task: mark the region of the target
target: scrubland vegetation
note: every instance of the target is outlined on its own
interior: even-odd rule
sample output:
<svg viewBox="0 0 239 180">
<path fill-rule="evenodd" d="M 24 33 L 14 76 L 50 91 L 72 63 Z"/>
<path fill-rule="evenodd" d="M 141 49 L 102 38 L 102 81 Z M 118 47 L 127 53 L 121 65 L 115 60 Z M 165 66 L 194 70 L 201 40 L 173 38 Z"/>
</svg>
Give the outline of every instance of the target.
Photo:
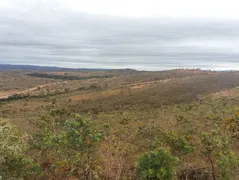
<svg viewBox="0 0 239 180">
<path fill-rule="evenodd" d="M 70 80 L 66 84 L 54 79 L 52 83 L 61 82 L 47 86 L 42 86 L 42 82 L 51 80 L 48 79 L 33 77 L 29 80 L 27 74 L 22 74 L 29 89 L 40 86 L 24 96 L 21 90 L 17 95 L 22 98 L 7 98 L 0 100 L 0 179 L 66 179 L 73 180 L 77 179 L 128 180 L 158 180 L 235 180 L 239 179 L 239 88 L 239 72 L 224 73 L 194 70 L 176 70 L 174 71 L 152 72 L 140 72 L 128 71 L 122 72 L 106 71 L 113 77 L 87 80 Z M 11 78 L 11 72 L 7 75 Z"/>
</svg>

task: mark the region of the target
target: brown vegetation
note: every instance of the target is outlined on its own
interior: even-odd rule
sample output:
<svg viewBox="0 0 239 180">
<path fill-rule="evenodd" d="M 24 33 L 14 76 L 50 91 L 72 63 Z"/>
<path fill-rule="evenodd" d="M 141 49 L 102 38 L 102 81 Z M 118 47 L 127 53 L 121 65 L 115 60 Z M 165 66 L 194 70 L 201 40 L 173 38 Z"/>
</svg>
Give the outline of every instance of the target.
<svg viewBox="0 0 239 180">
<path fill-rule="evenodd" d="M 222 124 L 223 130 L 231 135 L 232 143 L 230 150 L 239 153 L 239 146 L 237 136 L 233 137 L 238 129 L 235 119 L 239 106 L 238 92 L 239 72 L 214 72 L 194 70 L 177 70 L 157 72 L 147 72 L 127 71 L 123 72 L 119 71 L 81 72 L 69 72 L 70 75 L 100 75 L 105 74 L 114 76 L 110 78 L 99 79 L 63 81 L 30 77 L 21 72 L 5 72 L 0 74 L 1 97 L 14 93 L 29 95 L 20 99 L 12 99 L 0 102 L 0 117 L 16 125 L 20 132 L 31 135 L 37 130 L 42 122 L 56 126 L 61 122 L 72 118 L 72 113 L 82 114 L 92 118 L 94 129 L 101 130 L 103 125 L 109 125 L 104 139 L 100 141 L 96 160 L 94 162 L 94 167 L 101 173 L 97 174 L 100 179 L 135 179 L 135 168 L 137 160 L 141 154 L 150 151 L 158 146 L 159 135 L 174 137 L 174 133 L 187 138 L 188 142 L 192 143 L 197 150 L 189 154 L 180 155 L 181 160 L 178 173 L 179 179 L 184 179 L 198 176 L 195 180 L 212 178 L 212 169 L 207 157 L 201 155 L 200 133 L 208 133 L 218 124 Z M 48 179 L 64 179 L 64 175 L 57 176 L 57 172 L 63 174 L 73 167 L 68 164 L 59 168 L 54 172 L 50 171 L 51 167 L 60 156 L 55 156 L 53 151 L 51 157 L 41 162 L 43 169 L 48 172 Z M 39 153 L 30 150 L 27 154 L 39 161 Z M 10 85 L 6 82 L 11 82 L 17 77 L 16 83 Z M 74 173 L 69 179 L 78 179 Z M 59 72 L 47 72 L 61 75 Z"/>
</svg>

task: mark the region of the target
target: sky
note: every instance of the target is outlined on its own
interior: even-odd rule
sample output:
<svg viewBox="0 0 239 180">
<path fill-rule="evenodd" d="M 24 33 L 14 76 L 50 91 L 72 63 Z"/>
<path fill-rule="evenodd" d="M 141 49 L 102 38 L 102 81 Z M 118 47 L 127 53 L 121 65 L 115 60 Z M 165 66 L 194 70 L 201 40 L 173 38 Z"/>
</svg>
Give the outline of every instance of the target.
<svg viewBox="0 0 239 180">
<path fill-rule="evenodd" d="M 2 0 L 0 3 L 0 64 L 23 64 L 79 68 L 131 68 L 141 70 L 160 70 L 176 68 L 196 68 L 216 70 L 239 70 L 239 13 L 238 8 L 239 4 L 239 0 L 144 0 Z"/>
</svg>

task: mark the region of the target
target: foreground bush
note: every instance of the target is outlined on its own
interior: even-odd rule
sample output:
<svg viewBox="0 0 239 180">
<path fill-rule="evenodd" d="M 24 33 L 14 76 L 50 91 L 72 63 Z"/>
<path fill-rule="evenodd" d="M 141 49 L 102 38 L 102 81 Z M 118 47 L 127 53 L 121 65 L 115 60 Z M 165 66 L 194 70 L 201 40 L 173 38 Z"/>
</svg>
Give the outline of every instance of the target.
<svg viewBox="0 0 239 180">
<path fill-rule="evenodd" d="M 17 130 L 14 126 L 6 122 L 5 123 L 1 123 L 0 130 L 0 179 L 24 179 L 25 177 L 29 177 L 36 174 L 40 173 L 40 167 L 38 164 L 34 163 L 32 159 L 24 154 L 24 152 L 27 148 L 26 137 L 22 136 Z"/>
<path fill-rule="evenodd" d="M 66 178 L 70 176 L 75 176 L 81 179 L 97 179 L 99 171 L 97 168 L 98 167 L 97 158 L 96 154 L 98 150 L 98 142 L 103 138 L 103 134 L 93 129 L 91 120 L 90 119 L 77 114 L 71 119 L 66 121 L 62 124 L 58 124 L 57 126 L 51 126 L 47 125 L 42 127 L 41 131 L 35 133 L 31 139 L 30 143 L 33 149 L 39 150 L 41 153 L 43 162 L 40 163 L 44 166 L 46 172 L 49 173 L 45 175 L 47 179 L 52 175 L 59 177 Z M 55 154 L 50 158 L 46 156 L 50 153 Z"/>
<path fill-rule="evenodd" d="M 173 156 L 169 150 L 167 149 L 161 148 L 156 149 L 156 150 L 146 153 L 140 157 L 136 168 L 136 175 L 139 179 L 144 180 L 171 180 L 175 179 L 176 166 L 179 160 L 177 157 Z"/>
<path fill-rule="evenodd" d="M 237 177 L 234 176 L 238 173 L 239 169 L 239 155 L 237 155 L 233 152 L 229 152 L 225 153 L 226 152 L 222 153 L 222 152 L 218 154 L 217 164 L 219 168 L 219 176 L 220 180 L 233 180 Z"/>
<path fill-rule="evenodd" d="M 169 147 L 172 153 L 177 156 L 179 157 L 185 155 L 192 153 L 195 151 L 195 147 L 193 146 L 192 142 L 189 141 L 187 137 L 181 135 L 173 132 L 161 132 L 157 140 L 158 140 L 158 145 L 163 146 Z"/>
<path fill-rule="evenodd" d="M 232 140 L 222 129 L 218 127 L 218 129 L 212 130 L 208 133 L 202 133 L 201 138 L 201 155 L 207 158 L 212 170 L 214 180 L 218 179 L 225 180 L 232 180 L 236 179 L 236 176 L 239 169 L 239 155 L 232 151 L 231 150 L 231 146 Z"/>
</svg>

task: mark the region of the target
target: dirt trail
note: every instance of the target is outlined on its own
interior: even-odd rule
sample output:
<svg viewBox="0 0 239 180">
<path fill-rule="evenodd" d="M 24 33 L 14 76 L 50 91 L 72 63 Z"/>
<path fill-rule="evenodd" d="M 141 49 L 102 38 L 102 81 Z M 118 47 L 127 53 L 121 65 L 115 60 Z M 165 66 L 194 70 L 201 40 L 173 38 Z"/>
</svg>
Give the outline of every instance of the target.
<svg viewBox="0 0 239 180">
<path fill-rule="evenodd" d="M 173 80 L 173 78 L 170 79 L 160 80 L 151 81 L 136 83 L 124 86 L 125 88 L 130 87 L 131 89 L 135 89 L 135 90 L 139 89 L 143 89 L 147 87 L 152 86 L 154 84 L 163 83 L 170 82 L 168 81 Z"/>
<path fill-rule="evenodd" d="M 64 82 L 60 82 L 45 84 L 38 85 L 38 86 L 23 90 L 24 91 L 4 91 L 0 92 L 0 100 L 3 99 L 8 99 L 10 96 L 15 95 L 25 95 L 29 93 L 33 92 L 39 89 L 52 86 L 55 85 L 62 84 L 66 84 L 69 82 L 65 81 Z"/>
</svg>

